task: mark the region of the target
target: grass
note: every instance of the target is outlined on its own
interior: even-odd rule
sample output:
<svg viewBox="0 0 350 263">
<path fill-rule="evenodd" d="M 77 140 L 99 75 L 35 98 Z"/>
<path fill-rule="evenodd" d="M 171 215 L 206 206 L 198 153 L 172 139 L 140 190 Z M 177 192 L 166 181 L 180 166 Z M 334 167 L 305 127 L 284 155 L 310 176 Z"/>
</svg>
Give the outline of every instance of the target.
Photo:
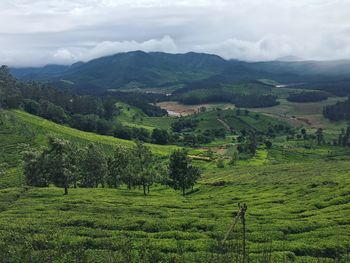
<svg viewBox="0 0 350 263">
<path fill-rule="evenodd" d="M 222 238 L 229 225 L 236 210 L 238 202 L 246 202 L 248 206 L 247 222 L 248 226 L 248 249 L 253 259 L 268 248 L 275 262 L 316 262 L 317 257 L 337 257 L 338 253 L 349 248 L 350 187 L 349 168 L 349 159 L 329 162 L 318 162 L 284 163 L 276 165 L 255 165 L 230 167 L 208 171 L 197 187 L 198 191 L 185 197 L 170 189 L 160 186 L 151 189 L 151 196 L 144 197 L 140 190 L 112 189 L 71 189 L 68 196 L 62 195 L 62 189 L 54 188 L 32 188 L 17 195 L 14 190 L 1 190 L 0 194 L 9 206 L 0 213 L 0 240 L 8 240 L 6 247 L 15 251 L 22 245 L 20 239 L 36 247 L 35 253 L 49 254 L 50 249 L 66 246 L 71 247 L 81 247 L 91 262 L 108 262 L 108 258 L 117 253 L 121 240 L 127 238 L 135 252 L 145 242 L 149 242 L 152 250 L 164 258 L 170 259 L 179 253 L 179 246 L 185 262 L 194 262 L 198 259 L 204 260 L 210 256 L 209 252 L 216 239 Z M 332 171 L 331 178 L 328 171 Z"/>
<path fill-rule="evenodd" d="M 270 117 L 264 114 L 257 114 L 249 111 L 247 115 L 243 110 L 239 116 L 236 111 L 231 109 L 226 110 L 219 110 L 221 111 L 214 110 L 198 114 L 195 116 L 191 116 L 191 118 L 197 119 L 199 122 L 197 130 L 216 129 L 227 129 L 235 131 L 239 131 L 243 129 L 251 129 L 259 131 L 267 131 L 268 127 L 280 124 L 289 125 L 275 118 Z"/>
<path fill-rule="evenodd" d="M 63 190 L 55 187 L 41 188 L 23 188 L 23 172 L 21 168 L 21 152 L 32 147 L 39 147 L 46 144 L 46 135 L 50 133 L 72 140 L 82 146 L 92 141 L 100 145 L 109 153 L 117 143 L 131 148 L 132 142 L 75 130 L 20 111 L 1 111 L 0 116 L 0 164 L 5 164 L 5 171 L 0 177 L 0 263 L 4 258 L 12 262 L 237 262 L 237 255 L 232 250 L 240 249 L 241 225 L 231 235 L 227 245 L 232 245 L 230 253 L 217 254 L 213 252 L 226 232 L 237 210 L 237 203 L 247 203 L 248 249 L 251 262 L 349 262 L 347 258 L 339 259 L 350 252 L 350 156 L 349 149 L 326 145 L 321 146 L 301 140 L 286 141 L 284 136 L 275 138 L 271 150 L 260 147 L 254 157 L 239 160 L 236 166 L 229 166 L 226 158 L 224 168 L 216 168 L 216 163 L 195 160 L 194 164 L 203 170 L 203 175 L 193 192 L 185 196 L 165 186 L 152 186 L 150 196 L 144 197 L 140 189 L 127 190 L 124 186 L 119 189 L 70 189 L 68 197 L 63 195 Z M 234 129 L 253 127 L 258 130 L 265 130 L 268 126 L 282 123 L 278 119 L 260 114 L 258 118 L 251 112 L 246 116 L 243 111 L 240 117 L 232 110 L 222 111 L 209 111 L 195 116 L 201 120 L 199 129 L 226 127 L 218 118 Z M 169 154 L 175 147 L 150 145 L 153 152 L 163 155 Z M 226 140 L 216 141 L 207 146 L 219 147 L 232 141 L 232 136 Z M 191 149 L 191 154 L 203 154 L 203 149 Z"/>
<path fill-rule="evenodd" d="M 323 107 L 334 104 L 338 101 L 344 100 L 346 98 L 332 97 L 327 99 L 329 100 L 318 102 L 302 103 L 290 102 L 285 99 L 280 99 L 280 105 L 274 106 L 275 107 L 263 108 L 251 109 L 251 111 L 268 114 L 272 116 L 277 117 L 281 119 L 290 123 L 295 126 L 304 126 L 310 128 L 318 128 L 320 127 L 327 130 L 327 132 L 332 133 L 338 133 L 340 129 L 346 127 L 346 122 L 332 123 L 328 120 L 323 117 L 322 113 Z"/>
<path fill-rule="evenodd" d="M 162 117 L 149 117 L 139 109 L 122 102 L 117 102 L 117 106 L 120 111 L 120 115 L 115 118 L 124 125 L 132 127 L 144 128 L 151 131 L 155 128 L 167 129 L 168 130 L 170 129 L 171 125 L 176 119 L 171 117 L 166 116 Z"/>
<path fill-rule="evenodd" d="M 27 125 L 26 131 L 34 130 L 36 141 L 39 144 L 43 144 L 46 138 L 47 134 L 55 134 L 59 136 L 73 141 L 79 143 L 77 144 L 85 145 L 91 142 L 93 142 L 101 145 L 107 149 L 114 149 L 115 145 L 122 145 L 126 147 L 131 147 L 135 144 L 132 141 L 120 139 L 110 136 L 98 135 L 94 133 L 77 130 L 66 126 L 60 125 L 36 116 L 24 112 L 17 110 L 11 112 L 7 112 L 9 115 L 13 114 L 16 121 L 18 121 L 20 125 Z M 177 147 L 173 146 L 166 146 L 151 144 L 147 144 L 150 148 L 155 154 L 165 155 L 169 153 Z"/>
</svg>

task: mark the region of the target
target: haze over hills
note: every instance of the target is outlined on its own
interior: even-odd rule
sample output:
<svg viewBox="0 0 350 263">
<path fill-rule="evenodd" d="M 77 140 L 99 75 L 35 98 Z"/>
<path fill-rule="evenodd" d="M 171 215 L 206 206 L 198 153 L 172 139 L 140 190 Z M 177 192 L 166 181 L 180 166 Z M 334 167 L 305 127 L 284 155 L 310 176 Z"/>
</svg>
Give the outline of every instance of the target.
<svg viewBox="0 0 350 263">
<path fill-rule="evenodd" d="M 267 78 L 286 83 L 338 80 L 348 79 L 350 72 L 350 61 L 346 60 L 338 61 L 287 61 L 249 62 L 234 60 L 226 60 L 216 55 L 192 52 L 183 54 L 172 54 L 160 52 L 154 52 L 132 51 L 99 58 L 86 62 L 79 62 L 69 66 L 59 65 L 49 65 L 39 68 L 11 68 L 12 73 L 21 80 L 38 80 L 53 81 L 62 85 L 62 81 L 77 90 L 92 92 L 102 92 L 108 89 L 153 88 L 173 87 L 175 89 L 189 83 L 197 82 L 215 84 L 249 82 L 262 78 Z"/>
</svg>

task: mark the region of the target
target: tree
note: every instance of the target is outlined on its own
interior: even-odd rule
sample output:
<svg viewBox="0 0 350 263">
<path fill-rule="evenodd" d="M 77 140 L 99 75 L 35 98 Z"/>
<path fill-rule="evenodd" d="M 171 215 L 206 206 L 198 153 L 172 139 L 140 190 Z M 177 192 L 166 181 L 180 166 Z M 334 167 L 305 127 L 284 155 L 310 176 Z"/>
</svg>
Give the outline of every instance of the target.
<svg viewBox="0 0 350 263">
<path fill-rule="evenodd" d="M 321 145 L 324 141 L 323 131 L 322 128 L 318 128 L 316 132 L 316 137 L 318 145 Z"/>
<path fill-rule="evenodd" d="M 103 102 L 104 118 L 108 119 L 112 119 L 113 116 L 116 110 L 117 110 L 115 104 L 115 100 L 113 98 L 109 97 Z"/>
<path fill-rule="evenodd" d="M 18 87 L 18 84 L 15 78 L 11 75 L 8 67 L 4 65 L 0 67 L 0 108 L 18 108 L 20 105 L 22 101 L 22 95 Z"/>
<path fill-rule="evenodd" d="M 306 129 L 304 128 L 302 128 L 301 131 L 300 130 L 302 136 L 304 140 L 308 139 L 308 135 Z"/>
<path fill-rule="evenodd" d="M 48 142 L 48 148 L 44 150 L 43 154 L 45 159 L 45 171 L 50 177 L 50 181 L 54 183 L 55 186 L 62 187 L 64 188 L 64 194 L 67 195 L 68 193 L 68 189 L 72 181 L 74 181 L 74 178 L 77 171 L 76 156 L 76 149 L 73 144 L 68 141 L 50 136 Z"/>
<path fill-rule="evenodd" d="M 221 158 L 219 158 L 217 162 L 217 168 L 224 168 L 225 167 L 224 160 Z"/>
<path fill-rule="evenodd" d="M 24 156 L 24 173 L 27 184 L 33 186 L 44 187 L 52 183 L 56 186 L 65 188 L 63 189 L 66 196 L 68 193 L 68 189 L 71 183 L 76 181 L 77 170 L 77 147 L 68 141 L 50 136 L 48 139 L 48 146 L 41 152 L 26 152 Z"/>
<path fill-rule="evenodd" d="M 153 143 L 164 145 L 168 143 L 169 139 L 169 134 L 167 130 L 165 130 L 156 128 L 152 131 L 152 135 L 151 135 Z"/>
<path fill-rule="evenodd" d="M 238 151 L 234 150 L 231 156 L 231 158 L 229 164 L 233 166 L 234 166 L 236 165 L 238 160 L 239 160 L 239 155 Z"/>
<path fill-rule="evenodd" d="M 82 172 L 81 186 L 86 187 L 95 187 L 97 188 L 100 183 L 104 188 L 106 173 L 107 175 L 107 161 L 105 155 L 95 144 L 91 143 L 87 147 L 85 155 L 81 162 Z"/>
<path fill-rule="evenodd" d="M 133 161 L 132 155 L 129 149 L 126 148 L 121 146 L 117 146 L 115 150 L 113 158 L 112 157 L 109 161 L 108 168 L 107 184 L 112 187 L 116 188 L 123 182 L 127 184 L 130 190 L 133 183 L 133 180 L 131 180 L 132 175 L 130 166 L 132 165 L 132 159 Z"/>
<path fill-rule="evenodd" d="M 45 170 L 45 157 L 42 153 L 33 151 L 29 151 L 24 153 L 24 173 L 26 184 L 30 186 L 43 187 L 47 187 L 49 184 L 49 177 Z"/>
<path fill-rule="evenodd" d="M 154 173 L 152 165 L 153 156 L 149 148 L 139 141 L 136 141 L 136 145 L 134 149 L 135 156 L 137 161 L 135 165 L 136 165 L 136 168 L 138 176 L 139 182 L 142 186 L 144 195 L 146 195 L 146 189 L 147 187 L 149 193 L 149 187 L 153 182 L 153 175 Z"/>
<path fill-rule="evenodd" d="M 255 155 L 258 145 L 257 142 L 256 134 L 254 132 L 250 132 L 246 142 L 246 150 L 250 153 L 254 155 Z"/>
<path fill-rule="evenodd" d="M 268 140 L 266 140 L 265 143 L 265 145 L 267 149 L 271 149 L 272 146 L 272 142 Z"/>
<path fill-rule="evenodd" d="M 53 121 L 57 123 L 65 123 L 68 121 L 68 117 L 66 113 L 63 108 L 52 103 L 48 101 L 42 101 L 40 104 L 40 115 L 45 118 Z"/>
<path fill-rule="evenodd" d="M 200 177 L 200 172 L 198 168 L 192 166 L 190 160 L 188 156 L 188 152 L 184 149 L 182 150 L 175 150 L 170 156 L 169 168 L 169 172 L 170 186 L 177 190 L 181 189 L 184 196 L 186 189 L 193 187 L 193 186 Z"/>
<path fill-rule="evenodd" d="M 33 100 L 29 99 L 25 99 L 23 102 L 23 107 L 25 111 L 32 114 L 37 115 L 40 113 L 40 104 L 37 102 Z"/>
</svg>

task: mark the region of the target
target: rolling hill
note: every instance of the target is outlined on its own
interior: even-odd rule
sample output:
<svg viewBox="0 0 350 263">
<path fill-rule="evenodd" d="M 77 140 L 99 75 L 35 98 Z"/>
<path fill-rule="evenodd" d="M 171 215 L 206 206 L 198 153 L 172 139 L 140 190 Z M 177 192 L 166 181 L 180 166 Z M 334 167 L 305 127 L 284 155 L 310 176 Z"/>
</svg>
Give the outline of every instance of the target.
<svg viewBox="0 0 350 263">
<path fill-rule="evenodd" d="M 38 148 L 46 145 L 47 141 L 47 136 L 51 134 L 59 137 L 73 141 L 81 146 L 85 146 L 91 142 L 98 144 L 107 153 L 112 154 L 116 145 L 121 145 L 127 147 L 131 147 L 135 144 L 132 141 L 120 139 L 109 136 L 103 136 L 92 133 L 80 131 L 69 127 L 54 123 L 45 119 L 30 114 L 19 110 L 10 111 L 4 110 L 0 110 L 0 146 L 1 150 L 0 155 L 0 164 L 6 164 L 5 174 L 0 177 L 0 188 L 4 188 L 12 186 L 18 186 L 23 184 L 23 178 L 21 161 L 22 159 L 22 152 L 32 148 Z M 148 144 L 153 153 L 160 155 L 168 155 L 177 146 L 165 146 Z"/>
</svg>

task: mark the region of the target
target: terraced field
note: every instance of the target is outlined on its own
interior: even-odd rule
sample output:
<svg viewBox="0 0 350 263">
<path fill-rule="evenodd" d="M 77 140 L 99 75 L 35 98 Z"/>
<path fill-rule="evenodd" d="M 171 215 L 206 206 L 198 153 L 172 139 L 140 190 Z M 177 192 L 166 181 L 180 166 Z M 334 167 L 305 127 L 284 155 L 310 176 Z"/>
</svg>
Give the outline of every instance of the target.
<svg viewBox="0 0 350 263">
<path fill-rule="evenodd" d="M 28 251 L 22 256 L 48 260 L 55 253 L 61 253 L 63 258 L 72 261 L 76 258 L 88 257 L 90 262 L 119 262 L 121 252 L 126 253 L 132 262 L 138 262 L 140 255 L 136 250 L 141 248 L 145 249 L 146 258 L 152 257 L 157 262 L 163 261 L 180 262 L 233 262 L 227 260 L 238 255 L 234 253 L 219 255 L 210 252 L 222 238 L 237 210 L 237 202 L 247 202 L 248 248 L 251 262 L 265 262 L 266 258 L 270 258 L 270 262 L 321 262 L 319 258 L 329 258 L 327 262 L 342 256 L 345 263 L 350 241 L 350 179 L 348 175 L 350 158 L 328 162 L 318 162 L 256 166 L 238 166 L 237 168 L 213 169 L 205 174 L 195 193 L 183 197 L 177 192 L 161 186 L 151 189 L 151 194 L 145 198 L 140 190 L 114 189 L 71 189 L 69 196 L 62 196 L 62 189 L 54 188 L 33 188 L 24 192 L 19 188 L 0 191 L 3 200 L 8 200 L 8 206 L 3 202 L 0 215 L 1 249 L 15 253 L 19 251 Z M 230 238 L 233 243 L 240 239 L 239 226 Z"/>
</svg>

